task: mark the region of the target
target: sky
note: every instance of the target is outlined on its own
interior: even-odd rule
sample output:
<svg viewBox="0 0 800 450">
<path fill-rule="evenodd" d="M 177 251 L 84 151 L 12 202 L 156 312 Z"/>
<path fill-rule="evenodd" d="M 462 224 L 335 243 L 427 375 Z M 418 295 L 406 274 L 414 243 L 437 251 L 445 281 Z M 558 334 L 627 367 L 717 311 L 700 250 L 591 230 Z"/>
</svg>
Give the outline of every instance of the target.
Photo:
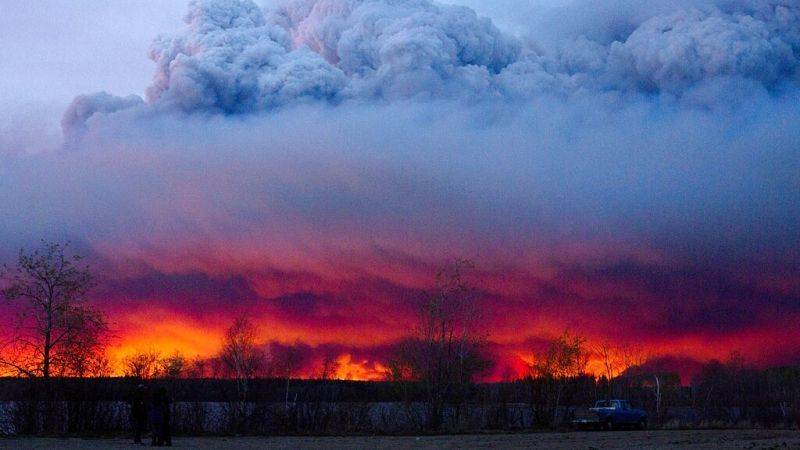
<svg viewBox="0 0 800 450">
<path fill-rule="evenodd" d="M 152 348 L 208 356 L 217 349 L 222 331 L 240 313 L 257 319 L 265 344 L 304 347 L 309 368 L 327 352 L 337 352 L 353 378 L 368 378 L 381 370 L 393 345 L 407 335 L 438 267 L 457 257 L 476 262 L 470 281 L 480 289 L 481 322 L 497 360 L 490 379 L 520 372 L 543 342 L 568 328 L 595 342 L 645 346 L 654 356 L 683 366 L 738 351 L 760 365 L 800 362 L 800 128 L 800 7 L 788 0 L 515 1 L 439 3 L 426 0 L 292 0 L 255 3 L 245 0 L 41 1 L 36 8 L 9 1 L 0 6 L 0 256 L 10 263 L 20 247 L 33 247 L 39 239 L 69 240 L 90 260 L 100 282 L 91 299 L 110 315 L 115 330 L 114 357 Z"/>
</svg>

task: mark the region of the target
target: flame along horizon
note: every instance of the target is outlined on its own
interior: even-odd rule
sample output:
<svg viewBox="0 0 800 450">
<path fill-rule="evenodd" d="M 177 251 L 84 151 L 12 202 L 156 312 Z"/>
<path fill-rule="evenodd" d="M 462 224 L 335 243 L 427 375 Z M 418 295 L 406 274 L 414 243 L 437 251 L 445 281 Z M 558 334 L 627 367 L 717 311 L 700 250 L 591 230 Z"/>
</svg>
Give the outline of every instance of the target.
<svg viewBox="0 0 800 450">
<path fill-rule="evenodd" d="M 284 330 L 283 336 L 278 326 L 257 326 L 270 323 L 270 319 L 254 317 L 253 321 L 258 330 L 257 345 L 264 349 L 269 359 L 270 348 L 277 346 L 278 350 L 294 347 L 301 355 L 291 374 L 294 379 L 319 379 L 321 374 L 324 358 L 334 356 L 328 379 L 356 381 L 384 381 L 389 379 L 388 361 L 392 356 L 390 351 L 391 345 L 403 333 L 392 333 L 382 337 L 373 335 L 366 339 L 362 336 L 341 336 Z M 107 352 L 111 364 L 113 376 L 123 376 L 125 372 L 123 361 L 125 357 L 147 352 L 164 357 L 179 353 L 188 359 L 196 358 L 205 360 L 215 357 L 221 346 L 225 328 L 230 322 L 210 323 L 184 317 L 166 310 L 151 309 L 141 315 L 131 314 L 122 321 L 135 329 L 146 323 L 156 323 L 145 333 L 123 332 L 111 342 Z M 586 373 L 597 378 L 605 375 L 607 370 L 599 348 L 603 344 L 611 347 L 612 351 L 631 350 L 639 353 L 633 357 L 648 364 L 657 361 L 656 370 L 678 373 L 682 383 L 688 385 L 702 364 L 712 359 L 725 360 L 734 352 L 741 352 L 754 342 L 765 343 L 779 341 L 780 337 L 760 332 L 710 341 L 707 336 L 692 336 L 681 339 L 628 347 L 631 341 L 615 342 L 601 338 L 587 339 L 584 345 L 587 356 Z M 558 334 L 544 334 L 541 338 L 521 344 L 509 335 L 502 339 L 489 341 L 489 354 L 494 366 L 480 375 L 478 381 L 488 382 L 511 381 L 523 378 L 531 374 L 531 366 L 547 344 L 547 339 L 558 336 Z M 612 356 L 612 375 L 616 376 L 628 369 L 618 353 Z M 769 359 L 761 360 L 745 351 L 748 361 L 764 366 L 773 364 Z M 580 331 L 572 330 L 573 334 L 580 335 Z"/>
</svg>

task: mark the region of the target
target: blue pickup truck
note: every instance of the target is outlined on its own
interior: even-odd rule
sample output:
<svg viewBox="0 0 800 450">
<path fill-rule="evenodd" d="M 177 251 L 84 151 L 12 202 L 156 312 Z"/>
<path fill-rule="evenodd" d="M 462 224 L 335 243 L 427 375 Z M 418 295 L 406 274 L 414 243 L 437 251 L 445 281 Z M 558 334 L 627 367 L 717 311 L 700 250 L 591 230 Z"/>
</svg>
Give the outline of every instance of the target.
<svg viewBox="0 0 800 450">
<path fill-rule="evenodd" d="M 589 409 L 587 414 L 577 415 L 572 424 L 578 428 L 600 428 L 608 430 L 625 426 L 645 429 L 647 425 L 647 414 L 644 410 L 632 408 L 627 400 L 602 400 L 596 402 L 595 406 Z"/>
</svg>

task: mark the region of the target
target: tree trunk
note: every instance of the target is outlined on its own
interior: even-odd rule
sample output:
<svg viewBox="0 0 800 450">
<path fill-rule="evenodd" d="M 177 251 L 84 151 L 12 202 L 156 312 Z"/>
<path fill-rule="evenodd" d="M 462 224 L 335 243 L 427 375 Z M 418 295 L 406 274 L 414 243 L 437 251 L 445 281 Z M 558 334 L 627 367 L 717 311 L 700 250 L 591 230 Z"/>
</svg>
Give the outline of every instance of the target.
<svg viewBox="0 0 800 450">
<path fill-rule="evenodd" d="M 661 412 L 661 388 L 659 376 L 655 375 L 654 377 L 656 386 L 655 393 L 656 399 L 656 403 L 655 407 L 656 411 L 656 418 L 660 420 Z"/>
<path fill-rule="evenodd" d="M 43 421 L 42 425 L 44 430 L 48 432 L 52 431 L 51 428 L 53 412 L 52 409 L 52 396 L 50 378 L 50 362 L 51 340 L 51 330 L 49 327 L 45 333 L 45 341 L 43 355 L 43 367 L 42 365 L 44 403 L 43 405 Z"/>
<path fill-rule="evenodd" d="M 50 376 L 51 344 L 52 320 L 52 312 L 48 310 L 48 318 L 47 327 L 45 331 L 44 347 L 43 352 L 43 366 L 42 364 L 43 378 L 46 380 L 48 380 Z"/>
<path fill-rule="evenodd" d="M 558 417 L 558 411 L 560 404 L 560 400 L 562 391 L 562 387 L 561 383 L 558 383 L 557 386 L 555 404 L 553 414 L 553 425 L 556 426 L 558 425 L 557 421 Z"/>
<path fill-rule="evenodd" d="M 286 382 L 285 393 L 285 409 L 288 413 L 289 407 L 289 394 L 290 382 L 290 378 L 287 374 Z"/>
<path fill-rule="evenodd" d="M 43 379 L 48 380 L 50 376 L 50 335 L 49 331 L 46 335 L 43 356 Z"/>
</svg>

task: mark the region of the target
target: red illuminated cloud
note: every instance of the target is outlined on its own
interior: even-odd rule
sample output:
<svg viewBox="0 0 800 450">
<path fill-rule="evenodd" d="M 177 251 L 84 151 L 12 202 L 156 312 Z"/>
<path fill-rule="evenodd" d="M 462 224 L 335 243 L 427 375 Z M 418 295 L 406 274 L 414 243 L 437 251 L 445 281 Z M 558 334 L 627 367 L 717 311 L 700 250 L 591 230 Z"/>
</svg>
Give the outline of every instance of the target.
<svg viewBox="0 0 800 450">
<path fill-rule="evenodd" d="M 687 14 L 647 15 L 618 11 L 566 40 L 554 55 L 509 36 L 464 9 L 419 2 L 369 2 L 370 11 L 386 17 L 383 31 L 364 26 L 363 2 L 347 2 L 346 8 L 307 8 L 305 2 L 288 2 L 300 9 L 264 14 L 250 1 L 223 8 L 213 1 L 193 4 L 187 29 L 154 45 L 158 75 L 147 102 L 99 94 L 79 97 L 65 115 L 66 142 L 59 151 L 0 157 L 0 260 L 11 263 L 20 246 L 29 248 L 41 239 L 72 240 L 91 262 L 99 283 L 92 299 L 108 313 L 117 335 L 112 352 L 118 356 L 145 347 L 208 356 L 216 351 L 224 328 L 242 314 L 258 324 L 263 345 L 301 346 L 318 360 L 318 349 L 335 348 L 351 376 L 373 377 L 388 356 L 384 351 L 413 332 L 416 313 L 440 265 L 453 258 L 471 258 L 478 267 L 468 280 L 478 289 L 479 321 L 491 344 L 497 364 L 488 378 L 498 379 L 521 372 L 541 343 L 568 328 L 591 341 L 642 345 L 658 357 L 706 359 L 738 350 L 761 365 L 798 361 L 800 309 L 800 193 L 797 181 L 800 165 L 800 123 L 796 21 L 779 11 L 799 11 L 795 5 L 768 11 L 725 2 Z M 764 26 L 772 44 L 733 51 L 764 36 L 741 29 L 742 17 Z M 708 66 L 708 57 L 682 64 L 684 54 L 713 52 L 724 68 Z M 618 17 L 633 17 L 629 36 L 617 36 Z M 712 24 L 733 31 L 721 37 L 701 31 Z M 328 28 L 353 32 L 364 40 L 345 39 Z M 420 30 L 425 45 L 400 25 Z M 294 48 L 291 41 L 328 44 Z M 680 33 L 703 35 L 699 42 Z M 679 21 L 676 27 L 652 26 Z"/>
<path fill-rule="evenodd" d="M 488 335 L 495 365 L 484 377 L 494 380 L 524 376 L 535 353 L 544 349 L 547 340 L 567 329 L 588 338 L 590 349 L 600 342 L 645 348 L 650 356 L 690 377 L 694 366 L 686 362 L 726 357 L 731 351 L 740 351 L 753 361 L 764 365 L 792 362 L 799 354 L 786 351 L 788 343 L 800 344 L 800 335 L 791 326 L 800 316 L 800 308 L 780 287 L 770 290 L 740 273 L 626 261 L 601 264 L 560 265 L 528 272 L 521 270 L 476 270 L 468 279 L 479 291 L 477 311 L 482 332 Z M 254 268 L 239 275 L 220 276 L 201 273 L 168 274 L 151 271 L 145 275 L 105 280 L 95 295 L 114 321 L 119 337 L 112 352 L 118 357 L 136 350 L 159 349 L 163 354 L 178 350 L 192 356 L 211 357 L 219 347 L 223 330 L 240 314 L 251 318 L 260 330 L 259 341 L 274 350 L 296 346 L 304 356 L 296 370 L 298 376 L 315 376 L 325 355 L 332 351 L 352 378 L 377 378 L 387 363 L 393 345 L 413 333 L 417 312 L 434 277 L 417 277 L 418 268 L 394 263 L 395 272 L 386 278 L 377 275 L 357 278 L 305 273 L 286 273 Z M 373 267 L 369 270 L 374 274 L 387 273 Z M 359 261 L 348 260 L 342 264 L 353 266 Z"/>
</svg>

